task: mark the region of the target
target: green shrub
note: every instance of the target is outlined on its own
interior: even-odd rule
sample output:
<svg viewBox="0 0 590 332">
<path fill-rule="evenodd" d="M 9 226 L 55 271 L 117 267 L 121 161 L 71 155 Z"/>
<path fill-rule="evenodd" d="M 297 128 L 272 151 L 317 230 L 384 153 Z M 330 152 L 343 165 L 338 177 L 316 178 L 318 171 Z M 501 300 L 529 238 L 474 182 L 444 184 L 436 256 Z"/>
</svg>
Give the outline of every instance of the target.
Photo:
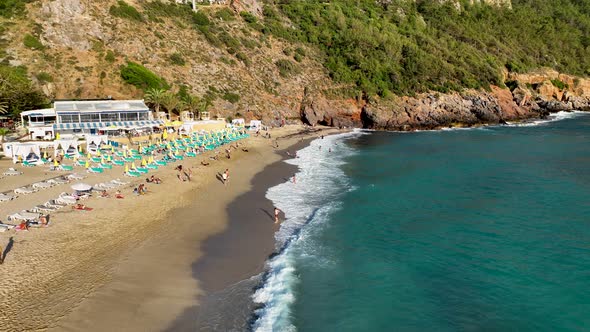
<svg viewBox="0 0 590 332">
<path fill-rule="evenodd" d="M 132 20 L 140 22 L 144 22 L 145 20 L 142 14 L 134 7 L 128 4 L 122 0 L 118 0 L 117 5 L 112 5 L 109 10 L 109 13 L 113 16 Z"/>
<path fill-rule="evenodd" d="M 198 29 L 204 36 L 207 41 L 212 45 L 217 47 L 221 47 L 223 44 L 216 35 L 212 32 L 210 30 L 208 26 L 199 26 Z"/>
<path fill-rule="evenodd" d="M 261 46 L 260 45 L 260 44 L 254 40 L 253 39 L 245 38 L 241 37 L 243 38 L 240 38 L 240 41 L 243 46 L 249 49 L 253 49 Z"/>
<path fill-rule="evenodd" d="M 225 31 L 223 31 L 217 35 L 220 41 L 224 43 L 227 47 L 237 49 L 239 49 L 241 45 L 240 44 L 239 40 L 238 40 Z"/>
<path fill-rule="evenodd" d="M 41 72 L 37 74 L 36 77 L 40 82 L 53 82 L 53 77 L 49 74 L 45 72 Z"/>
<path fill-rule="evenodd" d="M 289 77 L 294 74 L 298 73 L 298 69 L 295 64 L 288 60 L 282 59 L 277 61 L 276 61 L 275 65 L 279 70 L 280 75 L 283 77 Z"/>
<path fill-rule="evenodd" d="M 550 81 L 554 86 L 561 90 L 563 90 L 569 88 L 569 85 L 558 79 L 554 79 Z"/>
<path fill-rule="evenodd" d="M 249 12 L 245 11 L 241 11 L 243 12 L 240 12 L 240 16 L 248 23 L 250 24 L 254 24 L 257 23 L 258 20 L 257 20 L 256 16 L 255 16 Z"/>
<path fill-rule="evenodd" d="M 294 56 L 294 60 L 298 62 L 299 62 L 303 61 L 303 56 L 299 55 L 301 54 L 296 53 Z"/>
<path fill-rule="evenodd" d="M 116 59 L 114 54 L 112 50 L 108 50 L 105 56 L 105 60 L 110 63 L 114 63 Z"/>
<path fill-rule="evenodd" d="M 513 80 L 508 81 L 504 82 L 505 86 L 507 87 L 512 91 L 518 87 L 518 82 Z"/>
<path fill-rule="evenodd" d="M 40 50 L 44 50 L 45 46 L 35 37 L 29 34 L 26 34 L 23 40 L 24 45 L 27 47 L 31 49 Z"/>
<path fill-rule="evenodd" d="M 298 46 L 295 50 L 295 53 L 301 55 L 301 56 L 305 56 L 306 54 L 305 50 L 303 48 L 299 47 Z"/>
<path fill-rule="evenodd" d="M 0 16 L 5 18 L 9 18 L 23 16 L 26 11 L 25 4 L 32 1 L 28 0 L 2 0 L 0 3 Z"/>
<path fill-rule="evenodd" d="M 234 93 L 227 92 L 223 94 L 222 99 L 223 99 L 233 104 L 239 101 L 240 99 L 240 95 L 235 93 Z"/>
<path fill-rule="evenodd" d="M 159 31 L 155 31 L 154 34 L 157 38 L 161 39 L 165 39 L 165 36 L 161 33 Z"/>
<path fill-rule="evenodd" d="M 185 64 L 185 61 L 180 53 L 175 53 L 171 55 L 170 56 L 170 62 L 175 65 L 182 66 L 186 65 Z"/>
<path fill-rule="evenodd" d="M 151 89 L 168 89 L 169 86 L 165 80 L 149 70 L 140 64 L 133 62 L 129 61 L 126 66 L 122 66 L 120 74 L 122 79 L 127 83 L 135 86 L 139 88 L 144 90 Z"/>
<path fill-rule="evenodd" d="M 218 19 L 225 21 L 231 21 L 235 20 L 235 16 L 233 11 L 228 8 L 224 8 L 215 12 L 214 15 L 215 18 Z"/>
<path fill-rule="evenodd" d="M 293 50 L 291 48 L 287 47 L 288 48 L 283 49 L 283 54 L 287 56 L 291 56 L 293 54 Z"/>
<path fill-rule="evenodd" d="M 251 62 L 249 58 L 243 53 L 241 52 L 239 52 L 235 54 L 236 58 L 246 65 L 246 66 L 250 66 Z"/>
<path fill-rule="evenodd" d="M 192 22 L 198 26 L 206 26 L 210 25 L 210 21 L 206 15 L 201 12 L 193 12 L 192 15 Z"/>
</svg>

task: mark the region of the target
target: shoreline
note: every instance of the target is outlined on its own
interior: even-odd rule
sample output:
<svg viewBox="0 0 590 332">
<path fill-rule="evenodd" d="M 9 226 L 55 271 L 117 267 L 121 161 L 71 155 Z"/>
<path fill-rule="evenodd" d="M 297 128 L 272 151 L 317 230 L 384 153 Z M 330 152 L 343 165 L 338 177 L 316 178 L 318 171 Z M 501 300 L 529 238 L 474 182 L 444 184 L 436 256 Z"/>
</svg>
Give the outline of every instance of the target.
<svg viewBox="0 0 590 332">
<path fill-rule="evenodd" d="M 137 197 L 130 194 L 130 189 L 142 180 L 133 181 L 122 190 L 126 197 L 122 200 L 94 198 L 85 203 L 95 209 L 89 212 L 61 211 L 52 214 L 52 225 L 47 228 L 9 234 L 0 232 L 0 245 L 5 247 L 8 240 L 14 238 L 14 245 L 0 269 L 6 280 L 0 287 L 0 325 L 8 331 L 28 330 L 91 331 L 117 330 L 134 331 L 153 331 L 167 329 L 188 308 L 198 306 L 205 293 L 203 286 L 207 284 L 196 278 L 192 267 L 205 252 L 200 244 L 213 235 L 223 233 L 229 226 L 227 206 L 237 197 L 251 190 L 250 180 L 265 167 L 282 159 L 280 153 L 294 144 L 302 137 L 312 137 L 340 131 L 334 128 L 310 129 L 302 125 L 271 130 L 274 140 L 252 137 L 242 142 L 250 152 L 235 151 L 230 160 L 211 161 L 211 166 L 203 167 L 198 163 L 215 153 L 208 153 L 191 160 L 184 160 L 183 165 L 193 168 L 194 180 L 188 183 L 179 182 L 172 167 L 161 168 L 155 174 L 163 179 L 163 184 L 150 186 L 149 194 Z M 215 177 L 226 168 L 230 169 L 231 181 L 227 188 Z M 3 207 L 32 205 L 27 199 L 18 198 L 17 202 L 4 203 Z M 37 194 L 43 199 L 64 190 L 63 186 Z M 270 145 L 278 139 L 279 151 Z M 92 176 L 87 179 L 103 179 L 105 175 Z M 275 233 L 271 221 L 268 234 Z M 274 244 L 273 236 L 267 236 L 269 244 Z M 264 266 L 264 257 L 259 259 L 259 267 Z M 238 278 L 256 270 L 249 269 Z"/>
<path fill-rule="evenodd" d="M 292 174 L 297 173 L 298 167 L 283 162 L 291 157 L 287 156 L 287 151 L 297 151 L 309 145 L 316 137 L 308 137 L 284 149 L 274 151 L 281 159 L 267 165 L 251 179 L 251 189 L 234 199 L 227 207 L 229 221 L 228 226 L 224 231 L 208 238 L 202 245 L 204 255 L 193 264 L 194 277 L 200 281 L 204 293 L 199 300 L 200 304 L 186 309 L 165 331 L 182 331 L 207 329 L 223 331 L 248 329 L 249 320 L 256 305 L 251 298 L 253 288 L 259 285 L 268 258 L 274 254 L 276 244 L 274 235 L 278 228 L 274 223 L 272 202 L 265 197 L 268 189 L 289 180 Z"/>
</svg>

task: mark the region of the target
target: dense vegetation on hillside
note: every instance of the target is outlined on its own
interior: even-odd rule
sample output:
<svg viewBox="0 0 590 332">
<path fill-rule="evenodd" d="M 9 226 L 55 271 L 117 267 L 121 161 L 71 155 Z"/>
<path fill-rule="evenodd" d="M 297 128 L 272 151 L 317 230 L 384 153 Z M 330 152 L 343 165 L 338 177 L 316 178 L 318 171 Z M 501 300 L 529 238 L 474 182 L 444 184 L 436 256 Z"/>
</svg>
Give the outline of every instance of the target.
<svg viewBox="0 0 590 332">
<path fill-rule="evenodd" d="M 271 46 L 268 40 L 271 36 L 293 43 L 282 51 L 290 58 L 273 61 L 280 75 L 287 78 L 299 74 L 302 60 L 310 57 L 321 62 L 341 89 L 338 93 L 345 96 L 403 95 L 432 90 L 444 92 L 466 88 L 488 88 L 490 84 L 503 86 L 501 70 L 527 72 L 544 66 L 575 75 L 590 75 L 590 0 L 512 0 L 512 9 L 480 4 L 470 5 L 468 0 L 457 0 L 461 5 L 459 10 L 452 1 L 416 0 L 307 0 L 303 1 L 263 0 L 264 8 L 262 18 L 247 12 L 236 13 L 229 7 L 213 7 L 193 12 L 190 5 L 182 5 L 166 0 L 142 1 L 135 5 L 119 0 L 109 7 L 109 15 L 142 24 L 157 25 L 172 20 L 178 29 L 195 29 L 213 46 L 227 52 L 220 61 L 233 66 L 241 63 L 251 67 L 250 51 Z M 51 76 L 28 73 L 25 66 L 12 67 L 4 50 L 9 41 L 0 39 L 0 79 L 0 105 L 6 105 L 10 114 L 32 107 L 41 107 L 46 103 L 42 94 L 29 79 L 33 76 L 40 82 L 50 82 Z M 129 62 L 119 71 L 123 80 L 142 89 L 166 89 L 171 87 L 155 73 L 137 63 Z M 26 4 L 35 0 L 0 0 L 0 34 L 19 19 L 26 20 Z M 23 35 L 21 42 L 33 52 L 46 52 L 41 41 L 42 30 Z M 211 86 L 202 99 L 209 103 L 218 97 L 235 102 L 240 96 L 230 91 L 216 91 Z M 172 66 L 184 66 L 189 54 L 171 52 L 167 57 Z M 115 61 L 113 52 L 109 49 L 103 59 L 111 64 Z M 302 44 L 307 44 L 314 54 L 306 54 Z M 157 29 L 153 34 L 161 39 L 166 38 Z"/>
<path fill-rule="evenodd" d="M 501 69 L 523 72 L 545 66 L 576 75 L 589 75 L 590 69 L 590 1 L 560 0 L 513 0 L 513 9 L 481 5 L 469 5 L 468 1 L 461 1 L 461 11 L 450 3 L 441 4 L 437 1 L 386 1 L 364 0 L 269 1 L 264 9 L 264 27 L 260 30 L 291 41 L 302 41 L 318 47 L 325 55 L 323 62 L 335 81 L 350 84 L 354 93 L 361 91 L 368 95 L 409 94 L 430 90 L 445 91 L 465 88 L 487 88 L 490 84 L 501 85 Z"/>
</svg>

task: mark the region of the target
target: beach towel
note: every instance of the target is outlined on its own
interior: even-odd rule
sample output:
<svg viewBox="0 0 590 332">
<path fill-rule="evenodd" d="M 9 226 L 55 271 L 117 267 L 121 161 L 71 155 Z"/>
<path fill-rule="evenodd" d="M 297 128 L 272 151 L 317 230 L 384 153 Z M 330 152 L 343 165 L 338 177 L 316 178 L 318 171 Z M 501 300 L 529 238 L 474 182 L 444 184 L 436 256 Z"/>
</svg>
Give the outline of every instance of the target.
<svg viewBox="0 0 590 332">
<path fill-rule="evenodd" d="M 80 210 L 89 211 L 93 210 L 93 208 L 83 206 L 79 207 L 81 206 L 73 206 L 72 209 Z"/>
</svg>

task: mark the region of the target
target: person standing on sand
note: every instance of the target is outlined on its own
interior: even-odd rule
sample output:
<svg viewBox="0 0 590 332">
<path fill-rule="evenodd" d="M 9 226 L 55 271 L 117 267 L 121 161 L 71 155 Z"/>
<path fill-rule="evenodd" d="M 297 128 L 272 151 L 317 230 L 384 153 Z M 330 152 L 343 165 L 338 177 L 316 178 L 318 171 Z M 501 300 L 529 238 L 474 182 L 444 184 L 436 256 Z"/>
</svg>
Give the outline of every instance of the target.
<svg viewBox="0 0 590 332">
<path fill-rule="evenodd" d="M 294 184 L 296 184 L 296 174 L 294 174 L 292 178 L 293 185 Z"/>
<path fill-rule="evenodd" d="M 224 185 L 227 185 L 229 181 L 229 171 L 227 168 L 224 173 L 222 175 Z"/>
<path fill-rule="evenodd" d="M 274 208 L 275 224 L 278 224 L 279 222 L 279 216 L 280 210 L 276 207 Z"/>
</svg>

